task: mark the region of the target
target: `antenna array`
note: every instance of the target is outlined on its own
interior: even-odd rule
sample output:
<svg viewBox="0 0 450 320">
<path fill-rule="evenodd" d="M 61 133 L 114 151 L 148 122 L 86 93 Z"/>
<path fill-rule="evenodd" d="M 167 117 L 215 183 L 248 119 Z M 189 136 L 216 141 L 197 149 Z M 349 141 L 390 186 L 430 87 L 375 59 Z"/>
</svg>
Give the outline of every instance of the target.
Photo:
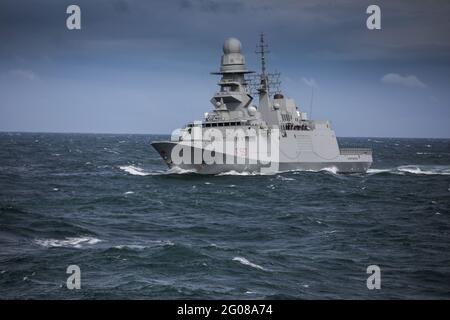
<svg viewBox="0 0 450 320">
<path fill-rule="evenodd" d="M 281 85 L 280 76 L 280 72 L 266 73 L 266 54 L 271 52 L 267 50 L 268 46 L 264 41 L 264 34 L 261 32 L 259 44 L 257 45 L 255 53 L 260 55 L 261 65 L 261 73 L 257 74 L 247 75 L 246 79 L 247 85 L 249 89 L 250 94 L 254 95 L 259 93 L 266 92 L 270 95 L 276 94 L 281 92 L 280 85 Z"/>
</svg>

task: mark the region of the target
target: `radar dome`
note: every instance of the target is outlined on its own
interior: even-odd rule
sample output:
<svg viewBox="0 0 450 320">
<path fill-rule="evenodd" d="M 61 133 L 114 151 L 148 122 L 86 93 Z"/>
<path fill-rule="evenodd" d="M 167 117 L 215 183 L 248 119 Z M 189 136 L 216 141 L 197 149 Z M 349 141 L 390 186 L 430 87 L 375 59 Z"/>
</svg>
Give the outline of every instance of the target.
<svg viewBox="0 0 450 320">
<path fill-rule="evenodd" d="M 252 105 L 248 107 L 248 112 L 250 116 L 255 116 L 256 112 L 257 112 L 257 108 L 254 106 Z"/>
<path fill-rule="evenodd" d="M 224 42 L 223 49 L 224 54 L 236 53 L 240 53 L 241 51 L 241 43 L 238 39 L 234 38 L 229 38 Z"/>
</svg>

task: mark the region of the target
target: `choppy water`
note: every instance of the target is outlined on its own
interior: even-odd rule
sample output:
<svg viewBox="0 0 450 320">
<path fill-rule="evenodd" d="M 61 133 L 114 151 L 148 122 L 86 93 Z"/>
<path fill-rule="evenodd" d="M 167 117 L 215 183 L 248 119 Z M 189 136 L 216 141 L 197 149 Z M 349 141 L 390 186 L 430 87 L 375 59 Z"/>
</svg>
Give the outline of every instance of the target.
<svg viewBox="0 0 450 320">
<path fill-rule="evenodd" d="M 235 298 L 239 299 L 288 298 L 450 298 L 450 140 L 402 139 L 339 139 L 342 146 L 371 146 L 374 150 L 375 163 L 367 175 L 337 175 L 332 172 L 287 172 L 269 176 L 241 175 L 202 176 L 177 172 L 169 173 L 148 142 L 162 137 L 139 135 L 106 135 L 1 133 L 0 138 L 0 298 Z M 373 264 L 379 265 L 382 273 L 382 290 L 369 291 L 366 286 L 366 267 Z M 71 264 L 80 265 L 82 290 L 66 289 L 66 267 Z"/>
</svg>

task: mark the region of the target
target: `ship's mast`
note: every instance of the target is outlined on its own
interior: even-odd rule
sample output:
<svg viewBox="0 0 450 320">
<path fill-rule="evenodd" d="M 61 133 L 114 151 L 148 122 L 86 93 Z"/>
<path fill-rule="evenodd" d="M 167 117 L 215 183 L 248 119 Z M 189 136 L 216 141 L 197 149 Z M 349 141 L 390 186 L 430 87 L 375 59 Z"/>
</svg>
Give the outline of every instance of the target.
<svg viewBox="0 0 450 320">
<path fill-rule="evenodd" d="M 266 54 L 270 53 L 268 46 L 265 42 L 264 35 L 262 32 L 260 35 L 259 43 L 257 44 L 255 53 L 260 56 L 261 66 L 261 73 L 250 79 L 250 85 L 251 89 L 256 91 L 260 94 L 269 93 L 267 94 L 277 93 L 281 93 L 280 86 L 280 72 L 275 72 L 271 73 L 266 71 Z"/>
<path fill-rule="evenodd" d="M 271 52 L 267 50 L 268 46 L 264 41 L 264 35 L 262 32 L 260 35 L 260 40 L 258 45 L 257 46 L 257 50 L 254 52 L 260 55 L 261 65 L 261 73 L 260 77 L 261 81 L 259 90 L 262 94 L 262 92 L 267 92 L 269 91 L 268 84 L 268 78 L 266 72 L 266 67 L 265 54 Z"/>
<path fill-rule="evenodd" d="M 260 41 L 258 45 L 257 44 L 257 49 L 256 53 L 261 55 L 261 63 L 262 75 L 264 75 L 266 74 L 265 55 L 265 54 L 271 52 L 267 50 L 268 46 L 264 41 L 264 33 L 261 33 L 260 36 Z"/>
</svg>

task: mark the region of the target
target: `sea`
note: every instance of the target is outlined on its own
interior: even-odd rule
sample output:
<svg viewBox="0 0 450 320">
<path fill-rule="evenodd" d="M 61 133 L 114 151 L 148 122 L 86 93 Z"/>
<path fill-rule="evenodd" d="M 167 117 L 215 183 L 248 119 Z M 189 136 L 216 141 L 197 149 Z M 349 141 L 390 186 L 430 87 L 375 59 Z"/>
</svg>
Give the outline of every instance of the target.
<svg viewBox="0 0 450 320">
<path fill-rule="evenodd" d="M 0 133 L 0 299 L 450 299 L 450 139 L 339 138 L 340 147 L 373 147 L 374 163 L 366 174 L 338 174 L 331 168 L 317 172 L 292 171 L 266 175 L 230 172 L 217 175 L 201 175 L 190 172 L 168 170 L 149 143 L 169 137 L 152 135 L 17 133 Z"/>
</svg>

